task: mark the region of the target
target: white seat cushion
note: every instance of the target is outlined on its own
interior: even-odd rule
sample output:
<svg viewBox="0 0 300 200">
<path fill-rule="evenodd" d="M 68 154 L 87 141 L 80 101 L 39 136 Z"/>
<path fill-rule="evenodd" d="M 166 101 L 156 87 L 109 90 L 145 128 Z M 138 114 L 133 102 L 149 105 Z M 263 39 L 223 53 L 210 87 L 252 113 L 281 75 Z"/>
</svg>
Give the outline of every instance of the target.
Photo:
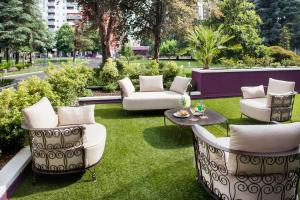
<svg viewBox="0 0 300 200">
<path fill-rule="evenodd" d="M 88 106 L 70 107 L 58 107 L 57 110 L 58 117 L 60 126 L 73 125 L 90 124 L 94 124 L 95 122 L 94 115 L 94 111 L 95 105 L 86 105 Z"/>
<path fill-rule="evenodd" d="M 29 107 L 22 110 L 25 120 L 26 125 L 30 128 L 53 128 L 57 127 L 58 123 L 58 117 L 55 112 L 48 98 L 44 97 L 40 100 L 40 101 L 33 105 Z"/>
<path fill-rule="evenodd" d="M 103 154 L 105 146 L 106 138 L 106 129 L 103 125 L 99 124 L 95 123 L 97 124 L 92 124 L 84 125 L 85 129 L 83 139 L 83 145 L 85 149 L 85 167 L 89 167 L 95 165 L 101 158 Z"/>
<path fill-rule="evenodd" d="M 261 86 L 249 87 L 242 87 L 241 89 L 243 94 L 243 98 L 246 99 L 261 98 L 265 98 L 265 94 L 263 85 L 259 85 Z"/>
<path fill-rule="evenodd" d="M 127 77 L 123 79 L 118 81 L 119 84 L 124 94 L 124 97 L 127 97 L 131 95 L 131 94 L 135 92 L 135 90 L 134 86 L 131 81 L 128 77 Z"/>
<path fill-rule="evenodd" d="M 270 78 L 267 92 L 267 107 L 270 107 L 271 105 L 271 96 L 269 94 L 273 93 L 274 94 L 283 94 L 290 93 L 294 92 L 295 84 L 295 82 L 291 82 L 279 80 L 274 79 Z"/>
<path fill-rule="evenodd" d="M 143 92 L 159 92 L 164 90 L 163 85 L 163 76 L 161 75 L 157 76 L 139 76 L 140 86 L 140 91 Z"/>
<path fill-rule="evenodd" d="M 183 97 L 184 95 L 184 97 L 186 101 L 186 106 L 190 106 L 190 98 L 187 94 L 183 95 L 171 91 L 165 91 L 161 92 L 138 92 L 134 93 L 129 97 L 125 97 L 123 100 L 123 108 L 126 110 L 156 110 L 165 109 L 178 108 L 182 107 L 183 101 L 182 102 Z"/>
<path fill-rule="evenodd" d="M 178 76 L 177 75 L 171 85 L 170 90 L 171 91 L 173 91 L 181 94 L 185 94 L 187 90 L 188 86 L 190 83 L 192 79 L 190 78 L 182 77 Z"/>
<path fill-rule="evenodd" d="M 258 98 L 254 99 L 241 99 L 240 104 L 240 110 L 242 114 L 244 114 L 249 117 L 260 121 L 268 122 L 270 121 L 271 109 L 266 106 L 267 102 L 267 98 Z"/>
</svg>

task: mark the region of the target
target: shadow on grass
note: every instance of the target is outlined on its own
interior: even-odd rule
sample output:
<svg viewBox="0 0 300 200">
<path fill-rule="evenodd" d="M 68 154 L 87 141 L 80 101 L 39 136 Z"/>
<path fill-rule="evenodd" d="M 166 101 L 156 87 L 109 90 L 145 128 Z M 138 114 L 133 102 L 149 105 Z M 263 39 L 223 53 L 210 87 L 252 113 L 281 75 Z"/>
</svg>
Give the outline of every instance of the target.
<svg viewBox="0 0 300 200">
<path fill-rule="evenodd" d="M 154 127 L 148 128 L 144 130 L 144 140 L 152 146 L 159 149 L 173 149 L 187 147 L 191 146 L 193 144 L 192 139 L 192 135 L 193 133 L 190 127 L 181 127 L 173 125 L 170 125 L 170 126 L 163 127 L 165 126 Z"/>
<path fill-rule="evenodd" d="M 22 184 L 26 185 L 27 189 L 20 192 L 16 191 L 13 196 L 16 197 L 23 197 L 37 193 L 43 192 L 46 191 L 50 191 L 59 189 L 67 187 L 77 182 L 93 182 L 92 179 L 83 179 L 83 174 L 89 172 L 81 172 L 72 174 L 60 175 L 46 175 L 40 174 L 36 176 L 36 181 L 34 185 L 32 181 L 33 179 L 33 173 L 31 169 L 27 169 L 28 171 L 25 179 L 23 181 L 25 182 Z"/>
<path fill-rule="evenodd" d="M 113 108 L 99 108 L 95 109 L 95 115 L 96 117 L 100 117 L 106 119 L 131 119 L 149 117 L 163 117 L 164 115 L 164 111 L 159 111 L 161 110 L 155 111 L 128 111 L 124 110 L 120 107 L 117 107 Z"/>
</svg>

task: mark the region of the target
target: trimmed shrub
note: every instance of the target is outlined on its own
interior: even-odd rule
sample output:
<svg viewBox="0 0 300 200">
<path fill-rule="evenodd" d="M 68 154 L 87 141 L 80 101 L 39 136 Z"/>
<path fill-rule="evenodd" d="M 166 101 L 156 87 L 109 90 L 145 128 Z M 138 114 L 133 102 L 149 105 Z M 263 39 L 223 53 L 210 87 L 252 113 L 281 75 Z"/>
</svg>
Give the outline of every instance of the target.
<svg viewBox="0 0 300 200">
<path fill-rule="evenodd" d="M 279 46 L 271 46 L 267 49 L 270 51 L 271 58 L 272 57 L 274 58 L 274 62 L 281 62 L 283 60 L 291 60 L 300 61 L 300 56 L 299 56 L 293 52 L 285 49 Z"/>
<path fill-rule="evenodd" d="M 118 72 L 122 72 L 124 67 L 124 63 L 121 61 L 117 60 L 116 63 L 116 67 L 118 70 Z"/>
<path fill-rule="evenodd" d="M 255 58 L 248 55 L 247 55 L 243 57 L 243 63 L 248 66 L 251 67 L 255 66 L 256 64 L 256 59 Z"/>
<path fill-rule="evenodd" d="M 259 66 L 263 67 L 270 66 L 270 65 L 273 61 L 274 59 L 272 57 L 268 56 L 263 56 L 265 57 L 257 58 L 256 61 L 256 65 Z"/>
<path fill-rule="evenodd" d="M 107 85 L 103 86 L 104 91 L 111 92 L 113 92 L 117 90 L 118 86 L 118 84 L 116 83 L 108 83 L 110 84 L 105 84 Z"/>
<path fill-rule="evenodd" d="M 78 96 L 86 96 L 91 94 L 91 91 L 86 89 L 88 83 L 92 80 L 93 74 L 93 70 L 88 67 L 84 66 L 81 63 L 75 66 L 66 64 L 61 68 L 55 67 L 51 67 L 47 68 L 45 72 L 48 76 L 48 81 L 52 86 L 54 90 L 58 95 L 62 105 L 74 105 L 76 101 Z"/>
<path fill-rule="evenodd" d="M 277 62 L 273 62 L 275 63 L 271 63 L 270 66 L 274 68 L 280 67 L 281 65 L 281 63 Z"/>
<path fill-rule="evenodd" d="M 180 67 L 175 63 L 177 62 L 172 61 L 170 62 L 165 63 L 165 65 L 162 71 L 163 72 L 164 82 L 166 86 L 169 86 L 173 81 L 175 77 L 181 73 L 182 69 L 182 67 Z"/>
<path fill-rule="evenodd" d="M 109 84 L 114 83 L 116 84 L 119 77 L 119 73 L 117 67 L 116 68 L 116 63 L 114 63 L 112 59 L 108 59 L 106 63 L 103 67 L 102 71 L 100 73 L 100 79 L 102 86 L 105 86 Z"/>
<path fill-rule="evenodd" d="M 159 75 L 160 71 L 159 73 L 159 68 L 160 68 L 159 64 L 156 60 L 152 60 L 148 66 L 147 67 L 146 75 L 152 76 L 157 75 Z"/>
</svg>

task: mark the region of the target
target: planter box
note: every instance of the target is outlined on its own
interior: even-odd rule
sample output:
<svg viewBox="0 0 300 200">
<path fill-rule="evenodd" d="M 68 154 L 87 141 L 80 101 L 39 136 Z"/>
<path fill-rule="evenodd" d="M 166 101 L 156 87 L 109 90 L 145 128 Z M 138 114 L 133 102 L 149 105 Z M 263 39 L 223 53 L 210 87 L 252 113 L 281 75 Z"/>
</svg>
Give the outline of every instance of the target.
<svg viewBox="0 0 300 200">
<path fill-rule="evenodd" d="M 200 98 L 207 98 L 230 97 L 241 96 L 241 89 L 239 89 L 243 86 L 256 86 L 261 85 L 268 86 L 268 79 L 271 78 L 289 81 L 295 81 L 296 85 L 295 90 L 300 93 L 300 68 L 261 68 L 259 69 L 239 69 L 217 70 L 207 70 L 193 69 L 192 74 L 192 78 L 196 83 L 197 90 L 202 92 Z"/>
<path fill-rule="evenodd" d="M 22 148 L 0 171 L 0 200 L 5 200 L 9 199 L 9 197 L 16 189 L 19 184 L 20 184 L 22 176 L 26 167 L 28 166 L 31 160 L 31 154 L 29 146 Z"/>
</svg>

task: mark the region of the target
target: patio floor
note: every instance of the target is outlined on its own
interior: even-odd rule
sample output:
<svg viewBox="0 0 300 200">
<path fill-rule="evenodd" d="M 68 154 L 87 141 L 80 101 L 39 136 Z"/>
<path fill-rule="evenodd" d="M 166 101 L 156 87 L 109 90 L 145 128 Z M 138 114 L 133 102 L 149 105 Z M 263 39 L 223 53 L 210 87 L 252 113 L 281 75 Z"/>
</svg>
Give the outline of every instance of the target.
<svg viewBox="0 0 300 200">
<path fill-rule="evenodd" d="M 209 199 L 208 195 L 198 184 L 195 178 L 194 160 L 194 155 L 192 143 L 192 131 L 188 128 L 183 129 L 180 138 L 180 130 L 169 122 L 166 128 L 163 124 L 163 112 L 129 112 L 123 111 L 120 104 L 109 104 L 105 105 L 98 105 L 95 111 L 96 121 L 106 126 L 107 130 L 107 138 L 105 154 L 101 163 L 97 165 L 97 183 L 89 182 L 91 180 L 89 172 L 83 174 L 67 176 L 43 176 L 38 179 L 37 185 L 33 186 L 31 183 L 31 173 L 26 177 L 11 199 L 82 199 L 103 199 L 107 200 L 114 199 L 163 199 L 178 200 L 186 199 L 190 200 L 195 199 Z M 222 114 L 228 118 L 230 124 L 254 124 L 258 122 L 245 118 L 240 121 L 239 102 L 239 98 L 224 98 L 222 99 L 211 99 L 205 101 L 206 106 Z M 218 136 L 226 136 L 226 130 L 220 124 L 207 128 Z M 296 97 L 293 121 L 300 121 L 300 94 Z"/>
</svg>

